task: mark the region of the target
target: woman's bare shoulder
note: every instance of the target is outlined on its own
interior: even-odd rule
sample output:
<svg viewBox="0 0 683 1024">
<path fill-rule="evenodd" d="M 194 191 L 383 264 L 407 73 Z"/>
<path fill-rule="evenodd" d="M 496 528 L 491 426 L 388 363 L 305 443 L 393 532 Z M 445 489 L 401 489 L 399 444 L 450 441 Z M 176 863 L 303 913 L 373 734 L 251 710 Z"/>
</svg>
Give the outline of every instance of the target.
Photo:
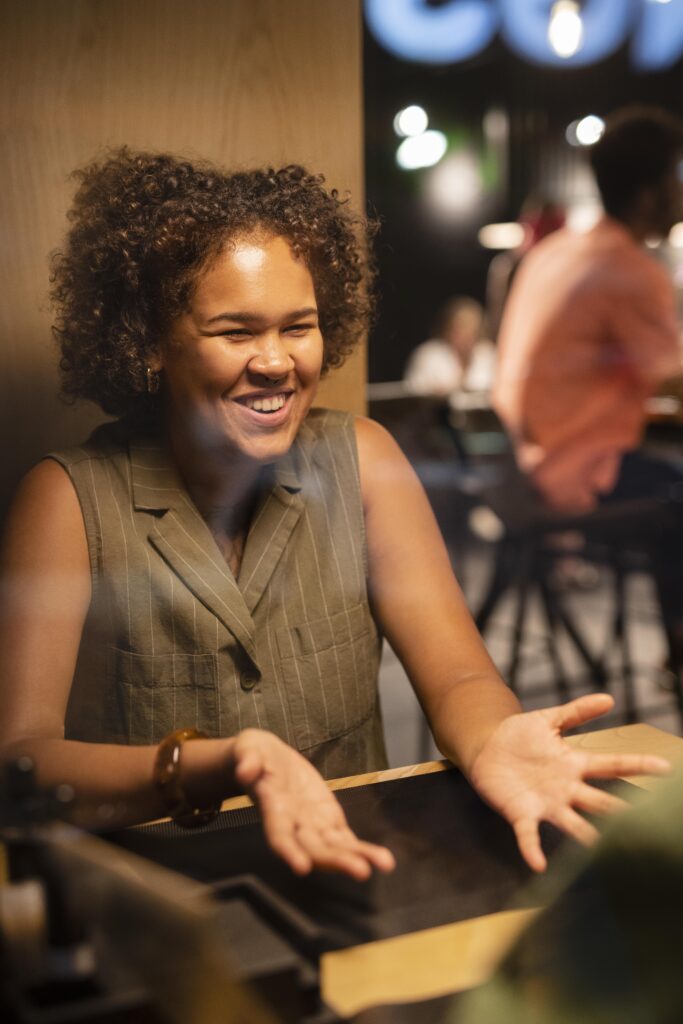
<svg viewBox="0 0 683 1024">
<path fill-rule="evenodd" d="M 46 458 L 37 463 L 21 480 L 9 510 L 5 525 L 3 552 L 5 565 L 21 552 L 23 558 L 31 551 L 37 559 L 48 557 L 52 561 L 55 557 L 76 558 L 84 564 L 88 565 L 87 541 L 78 497 L 66 470 L 54 459 Z"/>
<path fill-rule="evenodd" d="M 363 416 L 354 416 L 354 426 L 359 456 L 368 460 L 390 456 L 404 458 L 401 450 L 389 431 L 378 422 Z"/>
<path fill-rule="evenodd" d="M 408 460 L 396 441 L 386 428 L 379 423 L 366 417 L 356 416 L 354 420 L 355 433 L 362 481 L 365 476 L 369 484 L 377 473 L 381 479 L 387 473 L 392 477 L 405 477 L 406 473 L 412 477 L 412 470 Z"/>
</svg>

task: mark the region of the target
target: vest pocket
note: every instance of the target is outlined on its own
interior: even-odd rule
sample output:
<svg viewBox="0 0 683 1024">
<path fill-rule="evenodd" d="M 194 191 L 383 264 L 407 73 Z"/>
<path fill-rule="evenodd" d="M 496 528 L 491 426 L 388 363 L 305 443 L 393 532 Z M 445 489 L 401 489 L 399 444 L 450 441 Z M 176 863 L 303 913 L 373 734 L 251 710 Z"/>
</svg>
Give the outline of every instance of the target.
<svg viewBox="0 0 683 1024">
<path fill-rule="evenodd" d="M 278 648 L 290 715 L 298 749 L 306 750 L 351 731 L 367 720 L 374 712 L 377 702 L 377 674 L 379 659 L 379 644 L 376 630 L 366 605 L 360 604 L 329 617 L 301 623 L 287 629 L 281 628 L 276 631 Z"/>
<path fill-rule="evenodd" d="M 119 742 L 133 744 L 156 743 L 176 728 L 194 727 L 216 736 L 218 722 L 217 663 L 215 654 L 194 654 L 182 653 L 158 655 L 139 654 L 117 648 L 110 648 L 107 667 L 107 721 L 120 736 Z"/>
</svg>

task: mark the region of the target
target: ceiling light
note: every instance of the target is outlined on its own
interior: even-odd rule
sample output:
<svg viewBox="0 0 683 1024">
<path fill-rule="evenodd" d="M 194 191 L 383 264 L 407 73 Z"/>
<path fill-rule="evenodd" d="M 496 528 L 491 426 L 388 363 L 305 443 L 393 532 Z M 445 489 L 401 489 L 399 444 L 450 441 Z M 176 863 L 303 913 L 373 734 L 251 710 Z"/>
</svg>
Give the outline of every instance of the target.
<svg viewBox="0 0 683 1024">
<path fill-rule="evenodd" d="M 400 145 L 396 153 L 396 162 L 403 170 L 412 170 L 432 166 L 439 162 L 445 153 L 448 145 L 446 137 L 442 132 L 434 130 L 428 130 L 419 135 L 407 137 Z"/>
<path fill-rule="evenodd" d="M 478 241 L 484 248 L 504 250 L 517 248 L 524 240 L 525 234 L 524 227 L 516 222 L 505 222 L 485 225 L 478 231 Z"/>
<path fill-rule="evenodd" d="M 595 115 L 588 115 L 581 119 L 576 126 L 576 135 L 579 145 L 588 146 L 595 144 L 603 135 L 605 128 L 605 124 L 603 120 Z"/>
<path fill-rule="evenodd" d="M 408 137 L 420 135 L 425 132 L 428 126 L 428 116 L 425 110 L 419 105 L 410 105 L 397 113 L 394 119 L 393 124 L 394 130 L 396 134 L 402 137 Z"/>
<path fill-rule="evenodd" d="M 424 195 L 431 209 L 441 218 L 447 221 L 460 222 L 470 219 L 476 213 L 482 194 L 483 185 L 480 164 L 476 154 L 468 149 L 462 149 L 448 155 L 439 165 L 425 177 Z"/>
<path fill-rule="evenodd" d="M 548 41 L 553 50 L 559 57 L 567 59 L 575 55 L 579 50 L 583 42 L 583 24 L 579 3 L 574 0 L 558 0 L 552 5 L 548 27 Z"/>
</svg>

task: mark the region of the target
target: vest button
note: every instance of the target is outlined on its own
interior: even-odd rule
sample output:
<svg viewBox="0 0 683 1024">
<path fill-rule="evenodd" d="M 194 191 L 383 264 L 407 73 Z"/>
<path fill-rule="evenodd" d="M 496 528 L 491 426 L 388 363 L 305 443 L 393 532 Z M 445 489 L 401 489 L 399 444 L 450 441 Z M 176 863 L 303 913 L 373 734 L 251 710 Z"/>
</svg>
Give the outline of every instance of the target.
<svg viewBox="0 0 683 1024">
<path fill-rule="evenodd" d="M 246 672 L 241 675 L 240 683 L 241 687 L 244 691 L 252 691 L 257 684 L 259 680 L 257 676 L 250 672 Z"/>
</svg>

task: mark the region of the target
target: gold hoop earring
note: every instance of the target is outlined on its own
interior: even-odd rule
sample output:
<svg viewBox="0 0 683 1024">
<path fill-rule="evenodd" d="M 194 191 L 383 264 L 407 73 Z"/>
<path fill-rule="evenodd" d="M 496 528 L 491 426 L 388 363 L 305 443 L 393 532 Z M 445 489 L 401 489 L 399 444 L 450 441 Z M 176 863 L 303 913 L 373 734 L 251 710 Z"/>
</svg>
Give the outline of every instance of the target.
<svg viewBox="0 0 683 1024">
<path fill-rule="evenodd" d="M 147 366 L 146 371 L 146 376 L 147 390 L 148 394 L 153 395 L 157 394 L 160 389 L 160 383 L 161 375 L 159 372 L 155 372 L 150 366 Z"/>
</svg>

